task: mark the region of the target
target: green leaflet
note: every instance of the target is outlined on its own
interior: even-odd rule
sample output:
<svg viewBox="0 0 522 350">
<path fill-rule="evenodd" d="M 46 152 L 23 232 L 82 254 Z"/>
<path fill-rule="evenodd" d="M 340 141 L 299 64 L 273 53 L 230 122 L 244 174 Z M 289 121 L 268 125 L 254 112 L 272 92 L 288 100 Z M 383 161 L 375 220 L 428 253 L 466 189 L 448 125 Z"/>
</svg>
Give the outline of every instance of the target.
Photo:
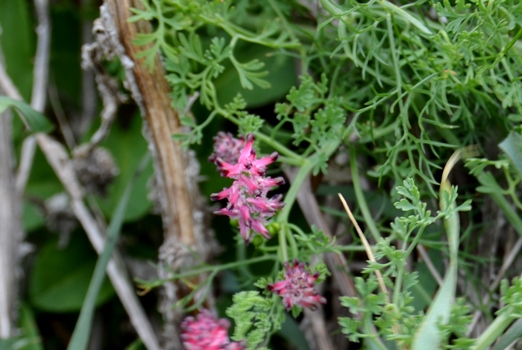
<svg viewBox="0 0 522 350">
<path fill-rule="evenodd" d="M 88 345 L 89 341 L 94 311 L 96 307 L 96 303 L 105 275 L 105 271 L 117 242 L 121 227 L 123 223 L 126 209 L 133 188 L 139 175 L 149 162 L 150 156 L 145 156 L 139 164 L 134 175 L 129 182 L 117 206 L 107 231 L 107 239 L 102 254 L 99 256 L 83 306 L 71 340 L 67 349 L 75 350 L 86 349 Z"/>
<path fill-rule="evenodd" d="M 24 102 L 17 100 L 11 98 L 6 96 L 0 96 L 0 113 L 3 113 L 8 107 L 14 108 L 18 111 L 21 119 L 27 128 L 33 133 L 42 132 L 46 133 L 52 130 L 53 126 L 45 117 L 45 116 L 31 108 L 29 105 Z"/>
</svg>

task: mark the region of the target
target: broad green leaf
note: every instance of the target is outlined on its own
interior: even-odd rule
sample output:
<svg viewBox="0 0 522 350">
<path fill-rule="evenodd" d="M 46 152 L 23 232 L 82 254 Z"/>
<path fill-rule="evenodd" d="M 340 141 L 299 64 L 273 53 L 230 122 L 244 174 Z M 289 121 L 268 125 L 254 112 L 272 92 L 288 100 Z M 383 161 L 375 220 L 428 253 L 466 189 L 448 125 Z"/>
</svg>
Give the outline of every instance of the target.
<svg viewBox="0 0 522 350">
<path fill-rule="evenodd" d="M 69 244 L 65 249 L 59 249 L 55 240 L 43 245 L 36 258 L 29 279 L 29 299 L 32 305 L 40 310 L 52 312 L 67 312 L 78 311 L 82 306 L 96 261 L 96 255 L 87 239 L 82 235 L 73 235 Z M 115 294 L 110 284 L 106 279 L 95 303 L 99 306 Z"/>
<path fill-rule="evenodd" d="M 145 154 L 148 148 L 147 143 L 144 138 L 142 132 L 142 118 L 135 114 L 128 125 L 124 126 L 116 122 L 113 126 L 108 137 L 102 144 L 102 146 L 108 148 L 119 168 L 119 174 L 108 188 L 108 195 L 104 198 L 97 199 L 102 210 L 108 218 L 112 215 L 120 200 L 132 176 L 140 161 L 140 155 Z M 146 214 L 151 206 L 151 202 L 147 199 L 148 192 L 147 183 L 153 171 L 152 164 L 149 164 L 139 177 L 136 184 L 132 190 L 131 196 L 125 214 L 125 222 L 135 220 Z"/>
<path fill-rule="evenodd" d="M 144 347 L 142 340 L 138 338 L 128 346 L 127 346 L 125 350 L 146 350 L 145 345 Z"/>
<path fill-rule="evenodd" d="M 0 113 L 4 112 L 8 107 L 14 108 L 18 111 L 21 118 L 24 123 L 28 129 L 32 132 L 50 132 L 53 128 L 52 124 L 40 113 L 31 108 L 29 105 L 22 101 L 16 100 L 6 96 L 0 96 Z"/>
<path fill-rule="evenodd" d="M 96 301 L 102 287 L 106 269 L 116 245 L 123 222 L 126 209 L 133 188 L 139 175 L 144 169 L 151 159 L 147 156 L 143 158 L 133 176 L 129 182 L 116 208 L 109 226 L 107 230 L 107 237 L 103 251 L 96 264 L 95 270 L 77 323 L 70 342 L 68 348 L 72 350 L 86 349 L 88 345 L 90 337 L 93 316 L 96 306 Z"/>
<path fill-rule="evenodd" d="M 30 100 L 33 77 L 33 64 L 35 47 L 34 42 L 34 27 L 31 18 L 32 9 L 29 2 L 16 0 L 2 0 L 0 3 L 0 25 L 1 29 L 0 40 L 0 44 L 4 58 L 7 73 L 14 83 L 25 100 Z"/>
<path fill-rule="evenodd" d="M 503 140 L 499 145 L 499 146 L 506 154 L 511 160 L 520 174 L 522 175 L 522 137 L 518 132 L 511 131 L 506 139 Z"/>
</svg>

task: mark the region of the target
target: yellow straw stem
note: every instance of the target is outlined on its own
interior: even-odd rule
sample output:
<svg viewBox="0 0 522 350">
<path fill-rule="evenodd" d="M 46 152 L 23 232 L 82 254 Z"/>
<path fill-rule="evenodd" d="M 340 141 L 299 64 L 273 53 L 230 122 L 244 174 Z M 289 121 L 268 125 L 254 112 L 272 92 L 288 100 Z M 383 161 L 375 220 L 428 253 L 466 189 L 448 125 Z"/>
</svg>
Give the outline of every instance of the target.
<svg viewBox="0 0 522 350">
<path fill-rule="evenodd" d="M 348 215 L 358 234 L 365 248 L 367 254 L 370 261 L 376 263 L 375 256 L 374 258 L 373 252 L 369 243 L 363 233 L 360 227 L 354 217 L 351 211 L 342 194 L 338 193 L 338 195 L 343 205 L 345 210 Z M 381 289 L 385 295 L 388 303 L 389 303 L 389 294 L 384 282 L 382 275 L 378 269 L 374 271 Z"/>
</svg>

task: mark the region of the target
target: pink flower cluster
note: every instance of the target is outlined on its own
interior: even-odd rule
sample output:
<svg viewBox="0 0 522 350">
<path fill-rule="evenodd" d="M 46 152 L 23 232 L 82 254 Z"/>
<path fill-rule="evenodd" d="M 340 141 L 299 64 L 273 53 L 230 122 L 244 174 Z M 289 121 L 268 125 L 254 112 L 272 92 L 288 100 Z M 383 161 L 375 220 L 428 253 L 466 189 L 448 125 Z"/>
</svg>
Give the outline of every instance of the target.
<svg viewBox="0 0 522 350">
<path fill-rule="evenodd" d="M 184 319 L 181 325 L 182 331 L 181 337 L 185 350 L 243 350 L 247 348 L 244 342 L 231 342 L 228 336 L 228 330 L 230 327 L 230 322 L 226 319 L 221 319 L 217 320 L 209 310 L 204 310 L 195 318 L 190 316 Z"/>
<path fill-rule="evenodd" d="M 220 215 L 226 215 L 239 221 L 240 234 L 247 244 L 253 239 L 252 230 L 269 239 L 270 235 L 266 227 L 266 221 L 275 214 L 275 212 L 283 207 L 282 195 L 278 195 L 268 198 L 267 194 L 272 187 L 283 184 L 285 180 L 281 177 L 275 178 L 265 177 L 266 166 L 277 160 L 278 156 L 276 151 L 269 156 L 258 159 L 253 145 L 254 141 L 254 134 L 248 134 L 240 151 L 238 149 L 241 140 L 234 139 L 230 134 L 218 135 L 214 149 L 215 153 L 211 157 L 220 170 L 221 175 L 235 180 L 231 186 L 216 194 L 211 195 L 211 200 L 229 199 L 226 207 L 214 213 Z M 234 152 L 239 152 L 236 162 L 230 153 L 228 146 L 234 147 Z"/>
<path fill-rule="evenodd" d="M 215 163 L 219 157 L 221 160 L 230 164 L 235 164 L 238 162 L 239 156 L 245 144 L 245 141 L 243 137 L 235 138 L 231 133 L 219 132 L 214 138 L 214 153 L 209 157 L 209 161 Z"/>
<path fill-rule="evenodd" d="M 315 283 L 319 275 L 318 273 L 312 274 L 306 269 L 305 263 L 301 263 L 297 260 L 294 260 L 292 264 L 285 262 L 284 265 L 285 270 L 284 275 L 284 279 L 275 283 L 267 285 L 267 289 L 278 294 L 282 298 L 283 304 L 288 311 L 295 305 L 310 309 L 314 311 L 318 308 L 319 304 L 326 304 L 326 299 L 318 294 L 318 292 L 314 289 Z"/>
</svg>

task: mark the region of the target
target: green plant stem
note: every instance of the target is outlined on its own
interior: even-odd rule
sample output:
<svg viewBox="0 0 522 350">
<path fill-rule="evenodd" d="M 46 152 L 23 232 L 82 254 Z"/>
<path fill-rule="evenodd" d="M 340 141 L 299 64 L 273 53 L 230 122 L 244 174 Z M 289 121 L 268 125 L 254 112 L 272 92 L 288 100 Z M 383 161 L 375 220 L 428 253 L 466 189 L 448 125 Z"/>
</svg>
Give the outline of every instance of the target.
<svg viewBox="0 0 522 350">
<path fill-rule="evenodd" d="M 278 234 L 279 249 L 278 252 L 280 256 L 281 261 L 286 262 L 284 261 L 288 261 L 287 241 L 286 240 L 287 235 L 286 233 L 289 229 L 283 223 L 281 230 Z"/>
<path fill-rule="evenodd" d="M 405 271 L 405 266 L 401 266 L 398 269 L 398 273 L 395 282 L 393 296 L 393 303 L 398 306 L 401 299 L 401 295 L 402 283 Z M 426 226 L 422 226 L 419 230 L 411 243 L 406 251 L 406 260 L 408 256 L 409 257 L 419 242 L 423 232 Z"/>
<path fill-rule="evenodd" d="M 285 230 L 286 236 L 290 245 L 291 250 L 292 254 L 292 259 L 296 259 L 298 256 L 298 248 L 294 237 L 289 227 L 287 225 Z"/>
<path fill-rule="evenodd" d="M 298 166 L 302 166 L 304 161 L 303 157 L 287 148 L 287 147 L 271 138 L 260 132 L 253 133 L 257 139 L 267 144 L 281 154 L 280 159 L 285 159 L 285 163 L 292 165 Z M 226 110 L 221 107 L 218 107 L 214 110 L 218 113 L 235 124 L 240 126 L 240 123 L 238 119 L 232 115 Z M 213 103 L 218 106 L 217 97 L 213 96 Z"/>
<path fill-rule="evenodd" d="M 296 153 L 292 151 L 280 143 L 260 132 L 255 132 L 255 137 L 259 140 L 267 144 L 286 157 L 287 161 L 290 160 L 287 164 L 291 165 L 302 166 L 304 161 L 303 157 Z"/>
<path fill-rule="evenodd" d="M 394 14 L 398 17 L 414 26 L 422 32 L 427 35 L 433 35 L 432 31 L 427 27 L 423 23 L 408 12 L 394 4 L 386 0 L 381 0 L 380 3 L 384 9 Z"/>
<path fill-rule="evenodd" d="M 489 349 L 489 346 L 499 338 L 502 333 L 506 330 L 513 321 L 514 318 L 510 316 L 507 312 L 502 312 L 502 313 L 495 318 L 495 319 L 476 341 L 471 350 L 484 350 Z"/>
<path fill-rule="evenodd" d="M 364 333 L 370 335 L 374 335 L 374 337 L 370 337 L 366 339 L 365 344 L 367 349 L 376 350 L 388 350 L 376 333 L 371 317 L 371 313 L 365 313 L 362 326 Z"/>
<path fill-rule="evenodd" d="M 167 282 L 174 280 L 192 276 L 197 275 L 208 272 L 228 270 L 229 269 L 233 269 L 245 265 L 252 264 L 268 260 L 274 260 L 277 256 L 271 254 L 245 260 L 233 262 L 225 264 L 214 266 L 209 265 L 193 270 L 181 273 L 171 275 L 169 278 L 162 279 L 151 282 L 145 281 L 138 281 L 144 288 L 151 289 L 160 286 Z"/>
<path fill-rule="evenodd" d="M 281 224 L 283 232 L 279 233 L 280 256 L 283 261 L 288 261 L 288 255 L 286 242 L 287 230 L 289 230 L 287 224 L 290 212 L 295 202 L 300 188 L 303 182 L 307 179 L 309 174 L 317 165 L 321 160 L 323 155 L 329 158 L 334 151 L 336 150 L 340 143 L 340 140 L 333 140 L 326 143 L 322 149 L 307 159 L 304 159 L 302 164 L 284 199 L 285 206 L 277 217 L 277 221 Z M 271 144 L 272 140 L 263 134 L 259 134 L 260 138 L 264 140 L 265 138 Z M 287 234 L 291 235 L 291 231 Z M 294 239 L 292 235 L 291 240 Z M 295 242 L 291 243 L 289 244 L 295 244 Z"/>
<path fill-rule="evenodd" d="M 357 201 L 357 205 L 361 212 L 365 221 L 366 226 L 370 231 L 375 241 L 382 239 L 371 213 L 368 207 L 363 191 L 361 187 L 360 179 L 357 165 L 356 156 L 357 156 L 355 146 L 350 144 L 350 164 L 353 184 L 355 196 Z"/>
<path fill-rule="evenodd" d="M 520 28 L 517 33 L 508 44 L 502 51 L 499 56 L 502 57 L 509 51 L 522 36 L 522 28 Z"/>
<path fill-rule="evenodd" d="M 280 213 L 277 220 L 277 221 L 284 225 L 288 220 L 289 214 L 292 207 L 296 199 L 299 190 L 301 185 L 313 168 L 314 164 L 307 158 L 299 170 L 284 199 L 285 206 Z"/>
</svg>

